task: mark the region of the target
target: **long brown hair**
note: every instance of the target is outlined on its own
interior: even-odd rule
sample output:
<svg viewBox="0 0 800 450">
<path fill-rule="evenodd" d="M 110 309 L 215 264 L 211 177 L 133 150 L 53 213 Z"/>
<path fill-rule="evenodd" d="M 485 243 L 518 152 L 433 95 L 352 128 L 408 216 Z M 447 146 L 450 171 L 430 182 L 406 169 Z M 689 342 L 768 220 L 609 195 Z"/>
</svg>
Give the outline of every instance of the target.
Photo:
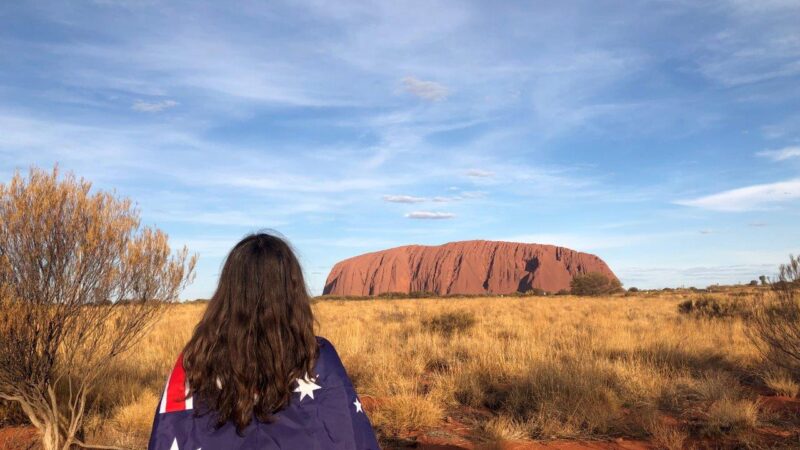
<svg viewBox="0 0 800 450">
<path fill-rule="evenodd" d="M 250 424 L 253 414 L 260 421 L 269 421 L 271 416 L 289 403 L 295 380 L 312 374 L 318 350 L 310 301 L 299 262 L 286 241 L 275 235 L 261 232 L 247 236 L 232 249 L 224 264 L 217 288 L 183 353 L 183 363 L 189 385 L 199 413 L 216 413 L 218 427 L 232 420 L 240 433 Z"/>
</svg>

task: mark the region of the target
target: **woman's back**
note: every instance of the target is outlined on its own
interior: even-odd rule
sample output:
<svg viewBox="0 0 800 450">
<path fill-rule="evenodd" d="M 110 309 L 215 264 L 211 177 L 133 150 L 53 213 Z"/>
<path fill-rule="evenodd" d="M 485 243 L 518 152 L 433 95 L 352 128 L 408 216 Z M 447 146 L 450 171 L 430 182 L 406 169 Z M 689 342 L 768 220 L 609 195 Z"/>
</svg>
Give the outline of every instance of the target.
<svg viewBox="0 0 800 450">
<path fill-rule="evenodd" d="M 184 399 L 186 390 L 185 377 L 180 358 L 168 381 L 155 419 L 149 447 L 150 450 L 173 450 L 222 449 L 239 450 L 262 449 L 267 450 L 306 449 L 310 450 L 345 449 L 379 449 L 373 430 L 335 349 L 325 338 L 318 338 L 320 351 L 315 367 L 315 376 L 306 380 L 299 380 L 293 396 L 286 408 L 274 414 L 272 422 L 266 423 L 255 420 L 239 436 L 234 423 L 228 423 L 216 429 L 214 413 L 197 416 L 194 410 L 194 398 Z"/>
<path fill-rule="evenodd" d="M 191 338 L 180 355 L 170 376 L 155 417 L 149 450 L 281 449 L 379 449 L 373 431 L 336 351 L 327 340 L 313 336 L 314 320 L 300 265 L 288 244 L 277 236 L 261 233 L 248 236 L 237 244 L 226 258 L 217 288 Z"/>
</svg>

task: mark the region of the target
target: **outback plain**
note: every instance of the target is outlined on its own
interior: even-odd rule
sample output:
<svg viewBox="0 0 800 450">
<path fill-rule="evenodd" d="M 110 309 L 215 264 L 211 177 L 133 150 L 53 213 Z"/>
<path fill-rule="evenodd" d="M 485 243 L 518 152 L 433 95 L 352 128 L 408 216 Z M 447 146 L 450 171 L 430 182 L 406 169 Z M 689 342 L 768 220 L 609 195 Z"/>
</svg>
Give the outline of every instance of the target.
<svg viewBox="0 0 800 450">
<path fill-rule="evenodd" d="M 757 286 L 694 290 L 644 291 L 598 297 L 579 297 L 570 295 L 350 300 L 317 299 L 314 304 L 319 334 L 335 344 L 385 448 L 473 449 L 596 448 L 797 448 L 800 444 L 800 388 L 787 372 L 767 364 L 747 333 L 747 305 L 771 295 L 767 288 Z M 146 448 L 152 418 L 167 375 L 205 308 L 204 301 L 172 305 L 146 335 L 98 384 L 86 427 L 89 443 L 135 449 Z M 27 428 L 13 425 L 13 409 L 4 409 L 3 448 L 26 448 Z"/>
</svg>

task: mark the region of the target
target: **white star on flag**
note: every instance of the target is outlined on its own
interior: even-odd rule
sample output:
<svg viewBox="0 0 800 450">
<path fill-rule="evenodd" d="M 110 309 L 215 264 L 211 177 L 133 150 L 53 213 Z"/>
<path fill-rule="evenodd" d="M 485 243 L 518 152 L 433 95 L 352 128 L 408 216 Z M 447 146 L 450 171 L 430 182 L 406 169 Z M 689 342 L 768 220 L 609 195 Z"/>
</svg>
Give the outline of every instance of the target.
<svg viewBox="0 0 800 450">
<path fill-rule="evenodd" d="M 317 379 L 312 379 L 307 375 L 303 378 L 297 378 L 298 387 L 293 392 L 300 392 L 300 402 L 307 396 L 314 400 L 314 391 L 322 387 L 314 383 Z"/>
<path fill-rule="evenodd" d="M 177 438 L 175 438 L 170 448 L 170 450 L 180 450 L 180 449 L 177 442 Z M 200 448 L 196 449 L 199 450 L 203 450 Z"/>
<path fill-rule="evenodd" d="M 356 398 L 355 402 L 352 404 L 354 404 L 356 408 L 356 412 L 362 412 L 363 414 L 362 405 L 358 398 Z"/>
</svg>

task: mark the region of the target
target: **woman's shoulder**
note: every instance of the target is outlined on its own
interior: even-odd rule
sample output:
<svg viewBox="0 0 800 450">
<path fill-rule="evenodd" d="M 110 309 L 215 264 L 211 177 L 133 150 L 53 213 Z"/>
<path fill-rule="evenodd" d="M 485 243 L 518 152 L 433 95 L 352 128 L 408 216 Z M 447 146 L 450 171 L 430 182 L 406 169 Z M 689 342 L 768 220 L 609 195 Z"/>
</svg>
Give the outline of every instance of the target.
<svg viewBox="0 0 800 450">
<path fill-rule="evenodd" d="M 317 375 L 322 379 L 331 382 L 344 382 L 348 379 L 342 362 L 333 344 L 328 340 L 323 337 L 318 336 L 317 340 L 319 347 L 319 352 L 316 364 Z"/>
<path fill-rule="evenodd" d="M 317 335 L 316 339 L 318 344 L 319 351 L 318 356 L 318 361 L 323 361 L 332 362 L 339 361 L 339 356 L 334 346 L 330 341 L 323 337 Z"/>
</svg>

